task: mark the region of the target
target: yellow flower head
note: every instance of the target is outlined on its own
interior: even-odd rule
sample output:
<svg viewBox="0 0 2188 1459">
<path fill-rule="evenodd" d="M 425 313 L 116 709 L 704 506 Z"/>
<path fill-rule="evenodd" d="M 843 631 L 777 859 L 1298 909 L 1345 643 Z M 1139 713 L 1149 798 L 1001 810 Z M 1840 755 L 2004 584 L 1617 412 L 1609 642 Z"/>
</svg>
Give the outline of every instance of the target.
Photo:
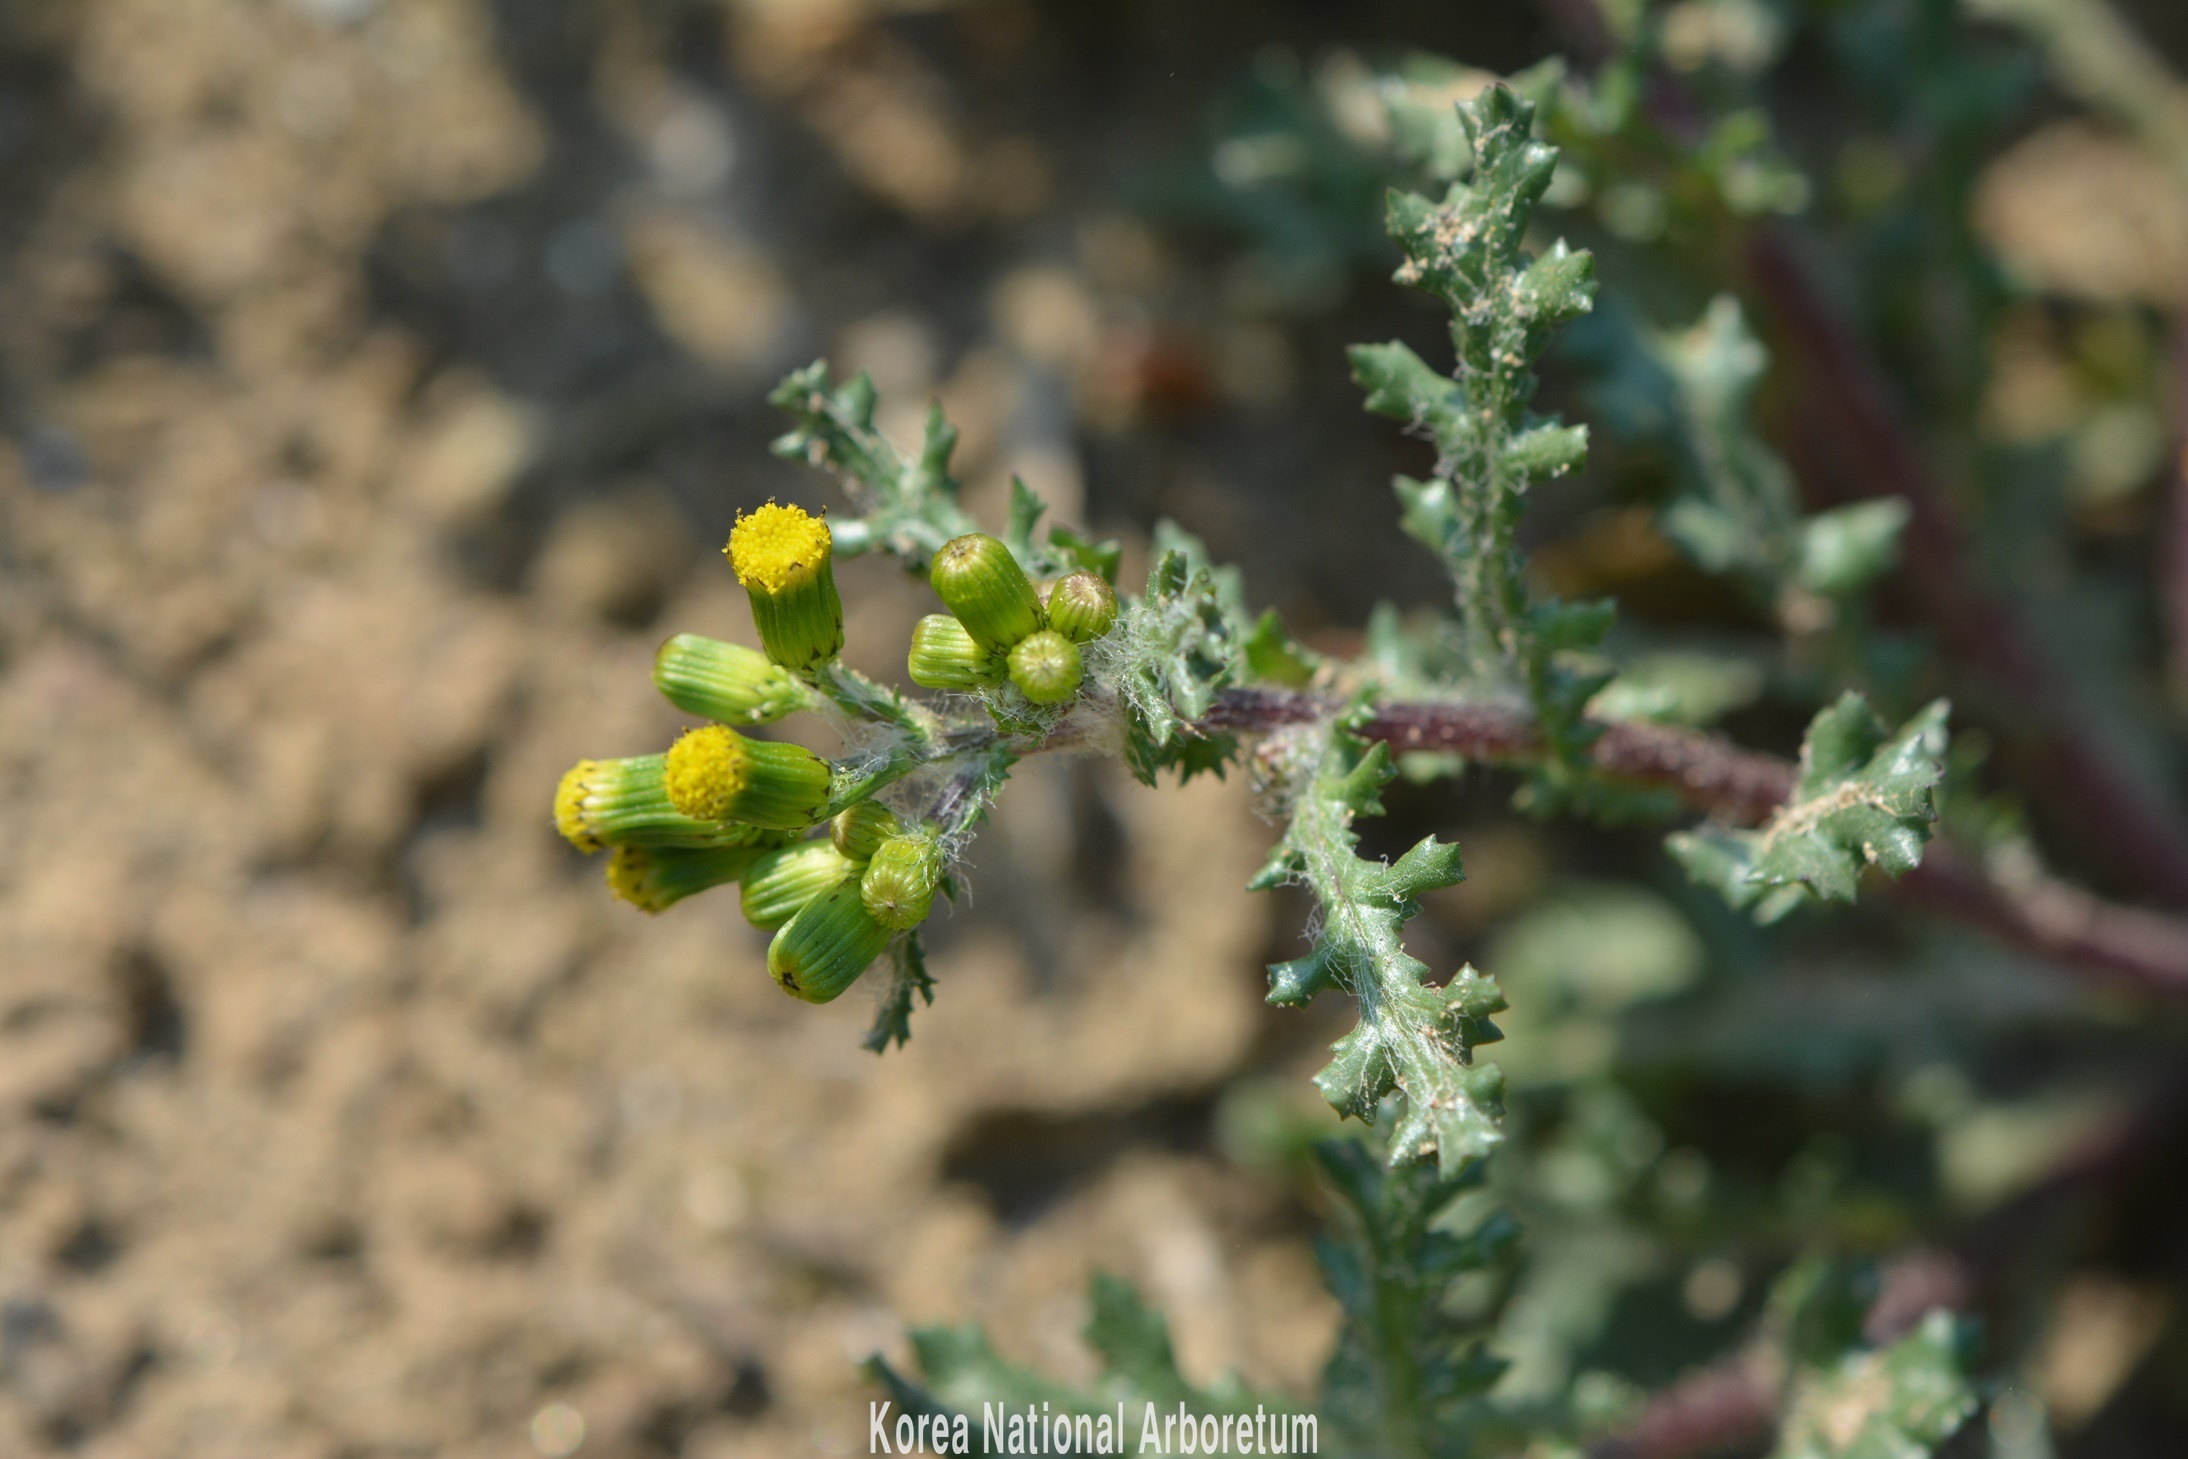
<svg viewBox="0 0 2188 1459">
<path fill-rule="evenodd" d="M 751 592 L 779 596 L 795 583 L 829 564 L 833 542 L 826 522 L 795 505 L 779 505 L 771 501 L 756 511 L 738 516 L 726 550 L 739 582 Z"/>
<path fill-rule="evenodd" d="M 769 829 L 802 829 L 824 819 L 833 776 L 829 762 L 796 744 L 750 740 L 725 726 L 714 725 L 685 732 L 666 755 L 664 777 L 667 797 L 681 814 L 703 821 L 732 821 Z"/>
<path fill-rule="evenodd" d="M 825 522 L 798 507 L 771 503 L 738 519 L 726 550 L 738 579 L 747 591 L 762 646 L 769 660 L 797 674 L 812 674 L 839 653 L 843 645 L 843 613 L 832 570 L 832 537 Z"/>
<path fill-rule="evenodd" d="M 693 729 L 680 737 L 667 755 L 666 781 L 669 798 L 680 813 L 702 819 L 715 820 L 727 818 L 730 807 L 749 779 L 751 758 L 744 738 L 732 730 L 719 725 Z"/>
</svg>

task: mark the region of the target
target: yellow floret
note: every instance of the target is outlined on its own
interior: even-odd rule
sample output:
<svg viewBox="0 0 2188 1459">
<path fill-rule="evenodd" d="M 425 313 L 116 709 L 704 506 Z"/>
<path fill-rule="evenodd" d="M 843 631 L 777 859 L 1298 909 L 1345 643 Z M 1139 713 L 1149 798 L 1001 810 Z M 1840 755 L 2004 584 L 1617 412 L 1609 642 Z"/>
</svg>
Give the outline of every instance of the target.
<svg viewBox="0 0 2188 1459">
<path fill-rule="evenodd" d="M 739 515 L 726 550 L 739 582 L 749 590 L 773 595 L 781 593 L 795 580 L 829 562 L 832 540 L 826 522 L 795 505 L 778 505 L 772 501 L 752 513 Z"/>
<path fill-rule="evenodd" d="M 714 725 L 688 731 L 679 738 L 668 754 L 665 769 L 666 790 L 672 804 L 679 813 L 701 819 L 717 820 L 725 818 L 732 802 L 743 789 L 749 774 L 750 756 L 743 738 L 725 726 Z"/>
<path fill-rule="evenodd" d="M 558 831 L 577 848 L 588 853 L 601 849 L 601 843 L 587 830 L 583 815 L 583 803 L 588 792 L 588 781 L 595 768 L 595 761 L 582 760 L 561 778 L 554 800 L 555 818 Z"/>
</svg>

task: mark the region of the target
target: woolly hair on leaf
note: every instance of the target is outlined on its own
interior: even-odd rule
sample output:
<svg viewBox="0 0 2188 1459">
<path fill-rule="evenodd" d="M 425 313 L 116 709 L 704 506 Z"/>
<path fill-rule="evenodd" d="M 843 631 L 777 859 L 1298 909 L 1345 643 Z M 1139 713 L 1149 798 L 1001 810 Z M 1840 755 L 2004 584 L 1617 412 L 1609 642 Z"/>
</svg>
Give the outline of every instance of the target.
<svg viewBox="0 0 2188 1459">
<path fill-rule="evenodd" d="M 887 947 L 893 932 L 873 917 L 863 905 L 858 882 L 848 879 L 811 902 L 776 933 L 767 955 L 768 970 L 779 986 L 793 996 L 812 1003 L 830 1002 L 859 978 Z"/>
<path fill-rule="evenodd" d="M 814 839 L 767 853 L 750 863 L 741 884 L 741 909 L 748 922 L 764 931 L 779 928 L 819 895 L 848 878 L 857 877 L 865 862 L 849 858 L 828 840 Z"/>
<path fill-rule="evenodd" d="M 1043 610 L 1032 582 L 1001 539 L 974 532 L 951 540 L 935 555 L 929 579 L 937 595 L 978 645 L 991 653 L 1005 651 L 1044 626 Z"/>
<path fill-rule="evenodd" d="M 666 699 L 682 711 L 717 721 L 736 724 L 765 724 L 814 706 L 815 693 L 779 664 L 756 650 L 690 633 L 679 633 L 662 644 L 656 655 L 652 679 Z"/>
<path fill-rule="evenodd" d="M 764 838 L 760 828 L 747 824 L 726 824 L 717 819 L 695 817 L 677 808 L 667 787 L 666 754 L 578 762 L 559 781 L 554 804 L 557 829 L 572 845 L 589 854 L 611 846 L 683 847 L 746 846 Z"/>
<path fill-rule="evenodd" d="M 775 829 L 799 829 L 821 820 L 829 799 L 833 771 L 828 761 L 798 745 L 749 739 L 726 727 L 717 725 L 686 731 L 666 755 L 665 775 L 668 797 L 679 812 L 704 820 L 732 821 Z"/>
<path fill-rule="evenodd" d="M 740 584 L 746 588 L 766 657 L 793 671 L 810 672 L 837 655 L 844 644 L 843 609 L 832 571 L 832 539 L 826 522 L 796 506 L 771 502 L 751 513 L 740 515 L 725 549 Z"/>
<path fill-rule="evenodd" d="M 767 850 L 761 844 L 729 847 L 696 848 L 622 846 L 615 848 L 606 868 L 606 879 L 613 896 L 647 913 L 657 913 L 691 895 L 738 881 Z"/>
</svg>

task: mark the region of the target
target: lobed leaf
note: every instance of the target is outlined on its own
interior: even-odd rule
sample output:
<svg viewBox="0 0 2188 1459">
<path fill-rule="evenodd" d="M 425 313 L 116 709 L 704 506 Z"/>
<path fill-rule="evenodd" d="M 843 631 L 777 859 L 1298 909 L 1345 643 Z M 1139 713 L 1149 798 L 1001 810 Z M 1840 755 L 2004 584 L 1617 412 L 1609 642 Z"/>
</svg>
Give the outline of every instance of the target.
<svg viewBox="0 0 2188 1459">
<path fill-rule="evenodd" d="M 1202 770 L 1220 770 L 1236 753 L 1236 739 L 1228 734 L 1207 734 L 1194 726 L 1213 706 L 1217 691 L 1238 678 L 1248 636 L 1237 569 L 1208 567 L 1204 548 L 1195 540 L 1164 523 L 1157 531 L 1156 546 L 1171 542 L 1150 571 L 1145 594 L 1122 604 L 1118 624 L 1102 645 L 1101 664 L 1127 705 L 1126 759 L 1136 776 L 1150 785 L 1161 768 L 1177 769 L 1185 779 Z"/>
<path fill-rule="evenodd" d="M 1452 579 L 1464 639 L 1466 674 L 1480 690 L 1525 692 L 1541 721 L 1556 764 L 1543 780 L 1545 789 L 1579 775 L 1588 732 L 1581 709 L 1602 681 L 1558 659 L 1600 637 L 1593 607 L 1573 614 L 1532 601 L 1515 535 L 1525 496 L 1537 482 L 1571 472 L 1586 458 L 1587 430 L 1534 416 L 1527 408 L 1535 387 L 1533 366 L 1554 328 L 1591 310 L 1594 296 L 1593 259 L 1558 242 L 1537 258 L 1524 248 L 1529 222 L 1557 166 L 1557 151 L 1532 137 L 1536 105 L 1508 86 L 1492 85 L 1456 110 L 1471 159 L 1470 174 L 1438 200 L 1395 192 L 1388 202 L 1387 227 L 1406 255 L 1396 279 L 1435 295 L 1451 309 L 1456 375 L 1443 377 L 1403 343 L 1357 346 L 1350 355 L 1370 410 L 1401 420 L 1434 443 L 1439 456 L 1431 479 L 1395 481 L 1407 535 L 1440 554 Z"/>
<path fill-rule="evenodd" d="M 1271 966 L 1269 1002 L 1300 1006 L 1327 989 L 1351 993 L 1358 1001 L 1360 1024 L 1332 1045 L 1332 1060 L 1315 1079 L 1326 1100 L 1342 1114 L 1372 1120 L 1384 1100 L 1395 1094 L 1402 1099 L 1390 1154 L 1394 1162 L 1434 1159 L 1446 1174 L 1497 1144 L 1502 1080 L 1494 1066 L 1472 1064 L 1473 1048 L 1498 1036 L 1488 1017 L 1505 1006 L 1493 982 L 1467 966 L 1443 987 L 1428 983 L 1429 969 L 1403 947 L 1402 925 L 1419 911 L 1419 896 L 1463 879 L 1460 851 L 1429 836 L 1393 863 L 1370 862 L 1355 856 L 1354 818 L 1381 813 L 1379 791 L 1394 775 L 1387 745 L 1366 746 L 1343 722 L 1314 727 L 1296 784 L 1289 789 L 1287 830 L 1251 886 L 1257 890 L 1297 882 L 1312 891 L 1320 907 L 1320 927 L 1306 956 Z"/>
<path fill-rule="evenodd" d="M 922 942 L 916 929 L 894 941 L 890 949 L 890 982 L 876 1011 L 874 1020 L 863 1042 L 864 1047 L 877 1054 L 885 1052 L 892 1043 L 901 1049 L 910 1039 L 909 1020 L 917 1001 L 931 1007 L 933 1000 L 933 980 L 926 967 Z"/>
<path fill-rule="evenodd" d="M 1863 867 L 1874 865 L 1895 878 L 1918 865 L 1935 815 L 1932 792 L 1943 776 L 1948 704 L 1935 701 L 1895 732 L 1889 731 L 1860 695 L 1850 692 L 1815 717 L 1805 738 L 1794 795 L 1763 828 L 1751 832 L 1717 828 L 1672 836 L 1667 845 L 1695 881 L 1719 891 L 1734 907 L 1755 909 L 1759 920 L 1775 920 L 1808 895 L 1851 902 Z"/>
</svg>

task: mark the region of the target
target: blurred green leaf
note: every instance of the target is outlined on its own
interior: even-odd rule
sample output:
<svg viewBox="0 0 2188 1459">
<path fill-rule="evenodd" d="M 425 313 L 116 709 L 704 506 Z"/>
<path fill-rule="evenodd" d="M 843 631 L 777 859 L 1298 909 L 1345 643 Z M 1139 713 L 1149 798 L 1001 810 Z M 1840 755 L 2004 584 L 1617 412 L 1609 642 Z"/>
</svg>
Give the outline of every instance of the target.
<svg viewBox="0 0 2188 1459">
<path fill-rule="evenodd" d="M 1920 1459 L 1954 1434 L 1976 1410 L 1977 1400 L 1965 1372 L 1962 1338 L 1954 1318 L 1945 1311 L 1931 1311 L 1913 1331 L 1882 1350 L 1852 1352 L 1826 1368 L 1804 1369 L 1795 1380 L 1790 1408 L 1772 1459 Z"/>
<path fill-rule="evenodd" d="M 1797 580 L 1805 587 L 1829 597 L 1847 597 L 1890 570 L 1896 559 L 1900 536 L 1910 515 L 1907 503 L 1897 498 L 1885 498 L 1856 504 L 1811 516 L 1802 524 L 1798 553 Z"/>
<path fill-rule="evenodd" d="M 1754 703 L 1765 687 L 1765 672 L 1751 658 L 1692 650 L 1667 650 L 1636 655 L 1620 662 L 1617 678 L 1590 700 L 1588 713 L 1604 720 L 1640 719 L 1706 727 L 1726 714 Z"/>
<path fill-rule="evenodd" d="M 1489 1416 L 1479 1401 L 1505 1369 L 1480 1340 L 1444 1314 L 1443 1299 L 1457 1277 L 1497 1266 L 1507 1258 L 1518 1232 L 1508 1217 L 1496 1212 L 1464 1237 L 1437 1230 L 1436 1219 L 1460 1193 L 1481 1183 L 1479 1162 L 1466 1162 L 1439 1172 L 1427 1167 L 1387 1169 L 1357 1141 L 1333 1140 L 1316 1147 L 1321 1169 L 1346 1209 L 1342 1234 L 1317 1243 L 1325 1276 L 1344 1313 L 1344 1324 L 1325 1376 L 1321 1412 L 1327 1416 L 1341 1452 L 1383 1456 L 1462 1456 L 1474 1452 L 1474 1432 Z"/>
</svg>

